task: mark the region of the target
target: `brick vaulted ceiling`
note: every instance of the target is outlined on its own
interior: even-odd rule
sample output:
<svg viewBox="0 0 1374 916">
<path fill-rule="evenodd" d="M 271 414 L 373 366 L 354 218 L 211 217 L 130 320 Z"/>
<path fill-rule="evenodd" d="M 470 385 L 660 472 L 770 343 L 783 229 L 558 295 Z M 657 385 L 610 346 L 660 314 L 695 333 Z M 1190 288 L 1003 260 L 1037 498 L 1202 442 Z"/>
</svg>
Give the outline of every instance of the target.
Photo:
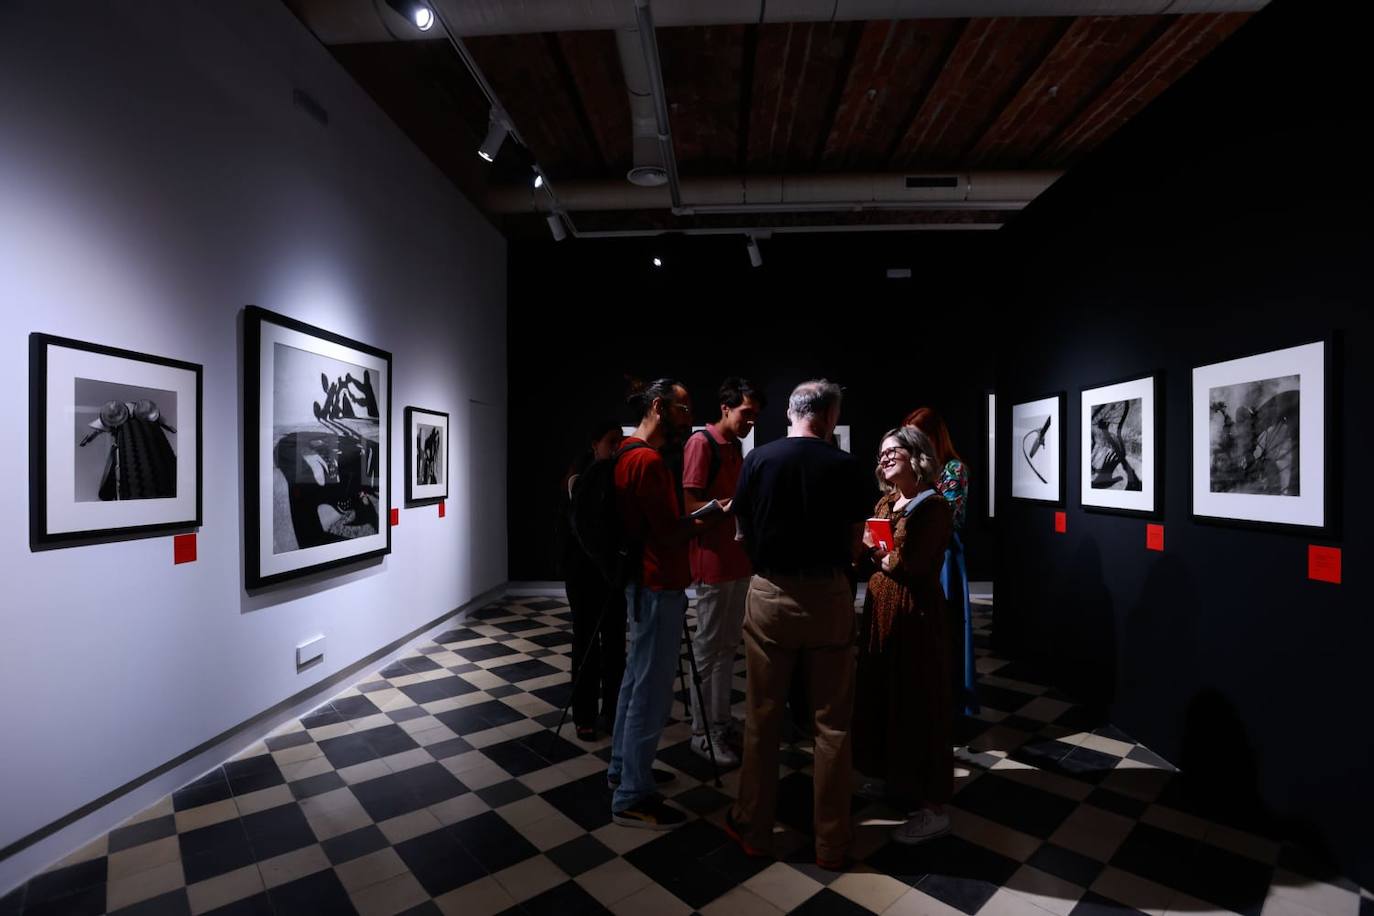
<svg viewBox="0 0 1374 916">
<path fill-rule="evenodd" d="M 1079 16 L 831 21 L 659 27 L 656 32 L 677 165 L 684 182 L 694 179 L 832 174 L 1063 171 L 1080 161 L 1232 34 L 1251 12 L 1170 15 Z M 539 164 L 554 186 L 587 181 L 622 182 L 633 162 L 632 119 L 614 31 L 596 30 L 462 36 L 465 45 L 529 149 L 508 142 L 494 167 L 474 155 L 488 125 L 488 101 L 447 38 L 344 40 L 320 25 L 317 1 L 285 0 L 381 107 L 452 180 L 513 238 L 547 231 L 542 215 L 502 213 L 488 205 L 490 189 L 528 182 L 530 159 Z M 654 230 L 855 225 L 1001 225 L 1016 209 L 938 209 L 676 215 L 665 207 L 585 210 L 573 215 L 578 230 Z"/>
</svg>

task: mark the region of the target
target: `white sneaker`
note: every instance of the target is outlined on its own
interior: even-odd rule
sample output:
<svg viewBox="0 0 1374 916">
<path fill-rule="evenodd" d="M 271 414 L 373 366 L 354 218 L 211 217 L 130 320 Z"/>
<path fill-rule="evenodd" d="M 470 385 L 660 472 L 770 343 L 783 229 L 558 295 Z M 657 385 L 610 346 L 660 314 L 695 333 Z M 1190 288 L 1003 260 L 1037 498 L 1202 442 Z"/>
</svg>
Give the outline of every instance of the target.
<svg viewBox="0 0 1374 916">
<path fill-rule="evenodd" d="M 950 832 L 951 822 L 948 814 L 938 814 L 928 809 L 920 809 L 909 816 L 905 823 L 895 828 L 892 833 L 892 839 L 896 842 L 907 845 L 912 845 L 943 836 Z"/>
<path fill-rule="evenodd" d="M 724 768 L 737 766 L 741 763 L 739 756 L 728 747 L 722 735 L 718 733 L 713 733 L 710 740 L 714 750 L 714 757 L 717 765 Z M 708 747 L 708 739 L 706 734 L 692 736 L 691 749 L 701 758 L 711 760 L 711 751 Z"/>
</svg>

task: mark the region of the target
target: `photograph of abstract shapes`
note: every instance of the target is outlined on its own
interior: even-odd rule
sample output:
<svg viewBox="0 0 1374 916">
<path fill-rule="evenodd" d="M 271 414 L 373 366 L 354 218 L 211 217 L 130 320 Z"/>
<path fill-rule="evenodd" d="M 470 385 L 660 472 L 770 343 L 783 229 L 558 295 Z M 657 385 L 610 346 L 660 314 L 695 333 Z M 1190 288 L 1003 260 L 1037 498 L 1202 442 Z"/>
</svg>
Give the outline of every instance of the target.
<svg viewBox="0 0 1374 916">
<path fill-rule="evenodd" d="M 104 501 L 176 497 L 176 392 L 132 386 L 100 380 L 75 379 L 75 419 L 78 453 L 75 475 L 75 498 L 79 501 Z"/>
<path fill-rule="evenodd" d="M 348 539 L 377 535 L 379 528 L 378 500 L 379 428 L 377 399 L 367 369 L 279 343 L 275 345 L 273 429 L 275 467 L 273 501 L 273 550 L 278 554 Z"/>
<path fill-rule="evenodd" d="M 245 310 L 245 534 L 247 587 L 253 588 L 389 553 L 391 544 L 389 458 L 391 356 L 385 351 L 252 306 Z"/>
<path fill-rule="evenodd" d="M 449 417 L 447 413 L 408 406 L 405 411 L 406 441 L 406 500 L 408 504 L 421 504 L 437 502 L 448 496 L 448 451 Z"/>
<path fill-rule="evenodd" d="M 1062 498 L 1063 445 L 1062 408 L 1063 395 L 1057 395 L 1013 406 L 1011 435 L 1012 497 L 1057 504 Z"/>
<path fill-rule="evenodd" d="M 1080 501 L 1085 508 L 1107 509 L 1133 514 L 1152 514 L 1157 510 L 1158 430 L 1156 419 L 1159 379 L 1154 375 L 1123 382 L 1084 389 L 1081 396 L 1081 478 Z"/>
<path fill-rule="evenodd" d="M 1192 434 L 1193 512 L 1198 518 L 1264 523 L 1302 528 L 1308 531 L 1328 526 L 1326 477 L 1327 343 L 1317 342 L 1193 369 Z"/>
<path fill-rule="evenodd" d="M 1209 478 L 1210 490 L 1215 493 L 1244 493 L 1280 496 L 1300 496 L 1300 435 L 1301 379 L 1296 374 L 1284 377 L 1213 388 L 1209 391 L 1211 468 Z"/>
<path fill-rule="evenodd" d="M 202 371 L 199 365 L 40 334 L 31 334 L 31 542 L 34 549 L 190 528 L 200 521 L 200 390 Z"/>
</svg>

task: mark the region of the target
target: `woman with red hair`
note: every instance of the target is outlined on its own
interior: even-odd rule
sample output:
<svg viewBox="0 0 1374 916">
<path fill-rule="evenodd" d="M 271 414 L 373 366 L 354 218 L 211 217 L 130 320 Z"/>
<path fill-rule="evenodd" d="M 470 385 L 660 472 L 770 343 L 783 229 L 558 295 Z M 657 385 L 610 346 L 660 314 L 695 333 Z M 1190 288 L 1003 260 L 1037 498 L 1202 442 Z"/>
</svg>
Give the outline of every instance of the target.
<svg viewBox="0 0 1374 916">
<path fill-rule="evenodd" d="M 935 487 L 952 505 L 954 530 L 945 557 L 941 578 L 951 618 L 951 631 L 953 637 L 956 706 L 971 715 L 979 710 L 975 689 L 976 672 L 972 639 L 971 611 L 966 563 L 960 534 L 965 524 L 968 483 L 967 468 L 956 451 L 946 424 L 936 411 L 928 407 L 921 407 L 908 414 L 903 423 L 920 429 L 932 441 L 940 470 Z"/>
</svg>

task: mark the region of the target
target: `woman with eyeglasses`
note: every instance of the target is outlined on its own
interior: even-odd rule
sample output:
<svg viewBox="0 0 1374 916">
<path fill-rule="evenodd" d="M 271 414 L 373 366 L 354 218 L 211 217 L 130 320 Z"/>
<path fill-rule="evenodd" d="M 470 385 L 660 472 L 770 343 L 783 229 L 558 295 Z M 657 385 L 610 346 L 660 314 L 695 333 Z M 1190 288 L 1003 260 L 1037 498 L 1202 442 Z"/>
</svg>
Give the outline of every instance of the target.
<svg viewBox="0 0 1374 916">
<path fill-rule="evenodd" d="M 870 531 L 864 536 L 869 555 L 861 560 L 861 573 L 869 573 L 864 617 L 860 632 L 853 733 L 855 767 L 868 778 L 863 794 L 890 799 L 908 811 L 907 820 L 893 831 L 893 840 L 910 845 L 944 835 L 951 828 L 945 805 L 953 795 L 953 720 L 948 619 L 940 574 L 953 529 L 951 506 L 935 487 L 940 471 L 933 443 L 918 428 L 906 426 L 887 432 L 881 443 L 875 474 L 883 493 L 873 517 L 888 520 L 892 529 L 891 545 L 875 544 Z"/>
</svg>

